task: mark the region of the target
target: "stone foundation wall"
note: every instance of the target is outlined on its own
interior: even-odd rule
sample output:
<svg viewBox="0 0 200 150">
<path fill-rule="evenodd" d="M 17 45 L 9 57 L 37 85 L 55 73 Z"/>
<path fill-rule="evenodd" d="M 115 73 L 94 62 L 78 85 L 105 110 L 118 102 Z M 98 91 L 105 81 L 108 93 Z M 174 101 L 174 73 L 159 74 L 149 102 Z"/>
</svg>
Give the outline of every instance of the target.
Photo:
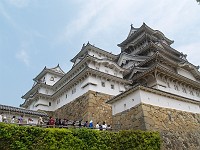
<svg viewBox="0 0 200 150">
<path fill-rule="evenodd" d="M 112 97 L 112 96 L 105 94 L 92 91 L 88 91 L 88 92 L 81 96 L 77 98 L 71 102 L 63 106 L 55 111 L 53 116 L 57 118 L 65 118 L 69 120 L 77 120 L 75 121 L 81 120 L 86 121 L 86 120 L 90 121 L 92 119 L 95 126 L 96 122 L 98 122 L 103 123 L 101 122 L 106 121 L 107 124 L 111 124 L 112 122 L 112 110 L 110 105 L 105 103 L 108 99 Z"/>
<path fill-rule="evenodd" d="M 142 107 L 141 105 L 136 105 L 138 106 L 132 107 L 132 108 L 117 114 L 112 117 L 112 122 L 113 120 L 112 126 L 114 130 L 120 130 L 135 129 L 146 130 L 144 122 L 143 112 Z"/>
<path fill-rule="evenodd" d="M 117 130 L 122 129 L 135 129 L 148 130 L 159 131 L 163 142 L 162 149 L 165 150 L 199 150 L 200 148 L 200 114 L 196 114 L 187 112 L 180 111 L 172 109 L 164 108 L 159 107 L 146 104 L 140 104 L 128 110 L 113 116 L 113 125 Z"/>
</svg>

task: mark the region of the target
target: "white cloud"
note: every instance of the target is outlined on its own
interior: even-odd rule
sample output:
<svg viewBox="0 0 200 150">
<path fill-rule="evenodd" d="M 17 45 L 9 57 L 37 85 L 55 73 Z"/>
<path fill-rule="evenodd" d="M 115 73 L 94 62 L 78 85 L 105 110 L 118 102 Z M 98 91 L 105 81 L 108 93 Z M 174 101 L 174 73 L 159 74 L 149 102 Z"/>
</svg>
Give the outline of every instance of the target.
<svg viewBox="0 0 200 150">
<path fill-rule="evenodd" d="M 30 0 L 7 0 L 5 1 L 10 2 L 8 3 L 14 6 L 19 8 L 23 8 L 28 6 L 30 2 Z"/>
<path fill-rule="evenodd" d="M 15 22 L 8 12 L 7 12 L 1 2 L 0 3 L 0 15 L 2 15 L 13 27 L 18 28 L 17 24 Z"/>
<path fill-rule="evenodd" d="M 17 52 L 16 57 L 19 61 L 23 62 L 26 66 L 30 66 L 30 59 L 27 51 L 28 47 L 28 43 L 24 42 L 21 44 L 21 47 L 19 51 Z"/>
<path fill-rule="evenodd" d="M 198 42 L 194 42 L 196 43 L 191 43 L 177 47 L 176 49 L 179 51 L 185 53 L 183 54 L 187 54 L 188 58 L 187 56 L 188 61 L 194 64 L 195 65 L 200 65 L 200 59 L 199 61 L 200 52 L 200 43 Z"/>
<path fill-rule="evenodd" d="M 58 38 L 58 42 L 62 42 L 68 40 L 74 36 L 82 30 L 89 28 L 90 28 L 90 26 L 96 17 L 97 17 L 104 7 L 108 6 L 111 2 L 111 0 L 104 1 L 98 0 L 95 1 L 91 0 L 89 1 L 86 2 L 88 3 L 80 3 L 78 4 L 82 6 L 81 9 L 77 15 L 78 15 L 76 18 L 66 25 L 66 26 L 64 30 L 65 31 L 61 33 Z"/>
</svg>

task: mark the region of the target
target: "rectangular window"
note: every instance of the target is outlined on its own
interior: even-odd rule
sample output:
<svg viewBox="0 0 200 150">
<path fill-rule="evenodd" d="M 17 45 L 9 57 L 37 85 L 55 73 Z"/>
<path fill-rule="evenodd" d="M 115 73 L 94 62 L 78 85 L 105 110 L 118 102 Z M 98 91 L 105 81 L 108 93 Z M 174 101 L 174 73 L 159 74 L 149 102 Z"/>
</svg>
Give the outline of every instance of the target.
<svg viewBox="0 0 200 150">
<path fill-rule="evenodd" d="M 102 87 L 105 87 L 105 82 L 101 82 Z"/>
<path fill-rule="evenodd" d="M 111 89 L 114 89 L 114 85 L 112 83 L 111 85 Z"/>
<path fill-rule="evenodd" d="M 167 85 L 170 89 L 170 85 L 169 82 L 167 82 Z"/>
<path fill-rule="evenodd" d="M 72 93 L 73 95 L 76 91 L 76 88 L 72 89 Z"/>
<path fill-rule="evenodd" d="M 198 91 L 196 93 L 197 97 L 200 97 L 200 95 Z"/>
<path fill-rule="evenodd" d="M 49 102 L 49 106 L 51 106 L 51 102 Z"/>
<path fill-rule="evenodd" d="M 126 104 L 124 104 L 124 110 L 126 110 Z"/>
<path fill-rule="evenodd" d="M 192 89 L 190 92 L 191 95 L 194 95 Z"/>
<path fill-rule="evenodd" d="M 58 105 L 60 103 L 60 99 L 58 99 L 57 102 Z"/>
</svg>

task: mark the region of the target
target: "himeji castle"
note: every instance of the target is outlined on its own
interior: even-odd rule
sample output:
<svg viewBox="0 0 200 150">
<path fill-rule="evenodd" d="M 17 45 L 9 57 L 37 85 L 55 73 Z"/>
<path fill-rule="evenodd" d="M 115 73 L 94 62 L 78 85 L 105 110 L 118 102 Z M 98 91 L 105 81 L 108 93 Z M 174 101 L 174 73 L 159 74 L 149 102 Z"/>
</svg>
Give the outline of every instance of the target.
<svg viewBox="0 0 200 150">
<path fill-rule="evenodd" d="M 187 60 L 187 55 L 171 47 L 174 41 L 166 37 L 161 31 L 152 29 L 143 22 L 142 27 L 136 28 L 131 25 L 130 31 L 126 39 L 118 45 L 121 49 L 120 54 L 113 54 L 107 51 L 94 46 L 88 42 L 86 45 L 84 43 L 81 49 L 71 61 L 73 64 L 72 68 L 66 73 L 61 69 L 59 65 L 53 68 L 44 68 L 34 79 L 34 84 L 32 88 L 21 97 L 26 100 L 20 106 L 30 110 L 43 110 L 57 117 L 64 118 L 68 118 L 74 120 L 92 120 L 95 122 L 105 121 L 116 129 L 131 129 L 154 130 L 163 131 L 167 130 L 176 131 L 183 129 L 190 131 L 190 129 L 199 130 L 200 115 L 200 77 L 199 66 L 196 66 Z"/>
</svg>

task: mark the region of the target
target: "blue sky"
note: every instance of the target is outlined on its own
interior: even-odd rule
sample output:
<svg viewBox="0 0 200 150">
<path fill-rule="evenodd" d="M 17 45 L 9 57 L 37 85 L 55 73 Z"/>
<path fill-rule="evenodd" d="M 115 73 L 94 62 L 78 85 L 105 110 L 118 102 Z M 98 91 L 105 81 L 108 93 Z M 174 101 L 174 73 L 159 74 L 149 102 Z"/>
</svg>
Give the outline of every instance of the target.
<svg viewBox="0 0 200 150">
<path fill-rule="evenodd" d="M 1 0 L 0 3 L 0 88 L 0 104 L 18 106 L 25 101 L 20 98 L 33 86 L 33 78 L 46 66 L 50 68 L 54 67 L 59 63 L 62 69 L 67 72 L 72 65 L 70 61 L 80 50 L 83 43 L 87 43 L 88 41 L 98 47 L 104 49 L 113 53 L 118 54 L 121 50 L 116 46 L 127 37 L 132 22 L 135 27 L 140 27 L 143 22 L 154 29 L 160 30 L 169 38 L 175 41 L 172 47 L 188 55 L 188 60 L 195 65 L 200 65 L 200 14 L 200 7 L 195 0 L 150 0 L 146 1 L 132 0 L 86 0 L 33 0 Z"/>
</svg>

